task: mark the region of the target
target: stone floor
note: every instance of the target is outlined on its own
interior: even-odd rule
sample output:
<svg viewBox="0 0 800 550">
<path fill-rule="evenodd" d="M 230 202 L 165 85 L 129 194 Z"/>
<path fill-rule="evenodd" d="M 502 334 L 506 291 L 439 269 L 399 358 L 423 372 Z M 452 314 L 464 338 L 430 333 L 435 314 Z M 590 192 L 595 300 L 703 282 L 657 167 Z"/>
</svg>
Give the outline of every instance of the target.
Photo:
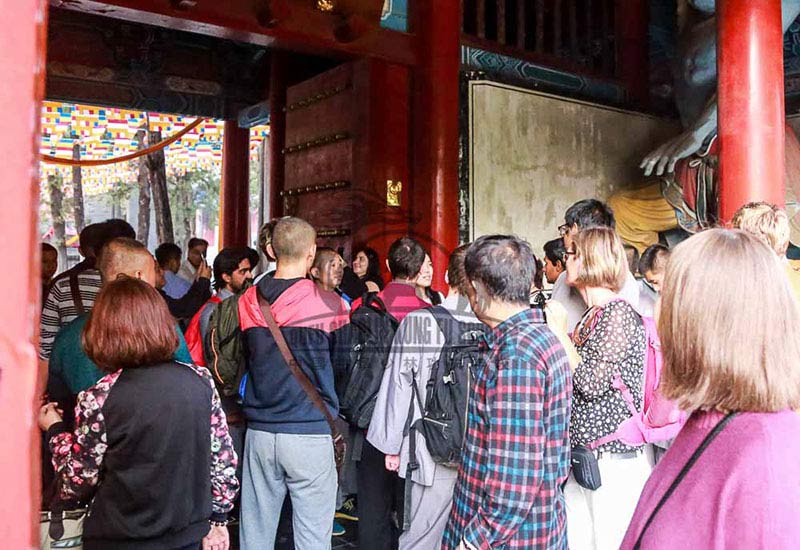
<svg viewBox="0 0 800 550">
<path fill-rule="evenodd" d="M 359 547 L 358 543 L 357 522 L 342 521 L 342 523 L 348 531 L 342 537 L 335 537 L 332 541 L 332 550 L 358 550 Z"/>
<path fill-rule="evenodd" d="M 353 522 L 344 520 L 339 520 L 346 529 L 346 533 L 342 536 L 332 538 L 332 550 L 358 550 L 357 522 Z M 290 535 L 285 535 L 279 537 L 274 550 L 294 550 L 294 546 Z M 238 535 L 232 527 L 231 529 L 231 550 L 239 550 L 238 539 Z"/>
</svg>

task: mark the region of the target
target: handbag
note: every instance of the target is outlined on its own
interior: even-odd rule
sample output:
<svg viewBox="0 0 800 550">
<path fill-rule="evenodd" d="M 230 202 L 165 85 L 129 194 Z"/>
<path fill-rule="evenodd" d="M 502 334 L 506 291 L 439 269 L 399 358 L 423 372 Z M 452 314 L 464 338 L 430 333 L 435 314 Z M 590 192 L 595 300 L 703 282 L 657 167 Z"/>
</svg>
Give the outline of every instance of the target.
<svg viewBox="0 0 800 550">
<path fill-rule="evenodd" d="M 82 542 L 83 526 L 87 514 L 88 508 L 73 510 L 40 511 L 40 550 L 56 550 L 61 549 L 82 550 L 83 546 Z"/>
<path fill-rule="evenodd" d="M 577 483 L 588 490 L 597 490 L 601 485 L 601 480 L 598 462 L 594 452 L 597 448 L 610 442 L 618 440 L 625 444 L 632 446 L 638 446 L 647 442 L 641 439 L 643 431 L 640 418 L 641 414 L 635 407 L 633 396 L 621 377 L 620 373 L 616 373 L 611 385 L 620 392 L 632 416 L 631 418 L 622 422 L 617 430 L 586 445 L 577 446 L 572 449 L 571 462 L 573 469 L 573 474 Z M 639 419 L 639 424 L 634 423 Z"/>
<path fill-rule="evenodd" d="M 337 474 L 341 477 L 342 468 L 345 460 L 346 448 L 346 441 L 337 428 L 334 419 L 319 393 L 307 376 L 301 369 L 291 351 L 272 314 L 270 305 L 264 297 L 257 290 L 258 303 L 270 331 L 290 371 L 314 405 L 322 412 L 328 423 L 331 431 Z"/>
<path fill-rule="evenodd" d="M 576 482 L 581 486 L 589 490 L 598 490 L 601 486 L 602 482 L 597 458 L 592 449 L 586 446 L 576 446 L 571 449 L 571 462 L 572 472 Z"/>
<path fill-rule="evenodd" d="M 711 443 L 727 425 L 738 413 L 734 412 L 726 415 L 706 436 L 699 446 L 694 452 L 662 497 L 648 518 L 642 530 L 639 534 L 633 546 L 634 550 L 640 550 L 643 536 L 653 521 L 656 515 L 671 496 L 703 453 Z"/>
</svg>

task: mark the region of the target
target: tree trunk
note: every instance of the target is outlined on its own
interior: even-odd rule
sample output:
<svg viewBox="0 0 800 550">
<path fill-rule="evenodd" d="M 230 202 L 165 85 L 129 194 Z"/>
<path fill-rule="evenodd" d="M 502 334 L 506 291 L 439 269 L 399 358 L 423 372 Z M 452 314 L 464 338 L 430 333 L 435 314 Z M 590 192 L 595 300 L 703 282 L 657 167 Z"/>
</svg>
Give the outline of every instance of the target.
<svg viewBox="0 0 800 550">
<path fill-rule="evenodd" d="M 196 236 L 197 229 L 196 224 L 197 216 L 197 212 L 198 211 L 194 210 L 191 215 L 189 219 L 190 224 L 189 227 L 189 235 L 192 236 Z"/>
<path fill-rule="evenodd" d="M 62 268 L 66 268 L 67 264 L 65 237 L 65 224 L 63 212 L 63 196 L 61 176 L 57 174 L 52 174 L 48 176 L 48 188 L 50 197 L 51 211 L 51 215 L 54 232 L 54 245 L 58 252 L 59 260 L 59 264 Z"/>
<path fill-rule="evenodd" d="M 139 190 L 138 203 L 138 235 L 139 241 L 148 246 L 150 226 L 150 206 L 151 200 L 150 185 L 148 177 L 147 159 L 146 156 L 138 157 L 138 186 Z M 147 146 L 145 138 L 146 134 L 145 129 L 139 129 L 136 135 L 139 150 L 143 149 Z"/>
<path fill-rule="evenodd" d="M 183 220 L 183 224 L 186 241 L 182 244 L 186 245 L 187 241 L 194 236 L 194 219 L 196 212 L 196 208 L 190 208 L 184 211 Z M 186 202 L 185 204 L 191 205 L 194 204 L 191 181 L 184 186 L 183 194 L 183 198 Z"/>
<path fill-rule="evenodd" d="M 74 217 L 76 232 L 79 233 L 85 227 L 84 204 L 82 186 L 82 170 L 80 166 L 72 166 L 73 203 Z M 73 160 L 80 160 L 81 154 L 80 144 L 76 141 L 73 145 Z"/>
<path fill-rule="evenodd" d="M 259 190 L 258 213 L 258 226 L 259 230 L 267 220 L 266 217 L 269 210 L 269 206 L 268 202 L 269 196 L 268 189 L 269 171 L 269 136 L 266 136 L 262 141 L 259 148 Z"/>
<path fill-rule="evenodd" d="M 174 243 L 174 233 L 166 179 L 165 155 L 163 149 L 147 155 L 148 173 L 153 199 L 156 221 L 156 228 L 158 244 Z M 149 143 L 154 144 L 161 141 L 161 131 L 149 132 Z"/>
</svg>

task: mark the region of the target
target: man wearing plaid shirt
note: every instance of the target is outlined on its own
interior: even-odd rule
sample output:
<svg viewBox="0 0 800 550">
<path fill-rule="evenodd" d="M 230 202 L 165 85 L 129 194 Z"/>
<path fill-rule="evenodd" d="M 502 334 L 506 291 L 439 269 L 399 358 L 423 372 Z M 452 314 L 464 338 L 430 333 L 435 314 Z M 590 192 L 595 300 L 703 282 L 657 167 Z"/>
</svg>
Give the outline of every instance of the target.
<svg viewBox="0 0 800 550">
<path fill-rule="evenodd" d="M 568 475 L 570 454 L 568 431 L 572 385 L 568 359 L 557 337 L 545 323 L 541 310 L 529 308 L 529 293 L 535 270 L 534 256 L 528 243 L 512 236 L 493 235 L 479 238 L 469 248 L 465 261 L 466 274 L 471 284 L 470 301 L 478 318 L 493 329 L 487 340 L 486 361 L 478 373 L 470 400 L 467 432 L 451 512 L 442 543 L 442 550 L 503 548 L 512 549 L 567 549 L 565 505 L 561 487 Z"/>
</svg>

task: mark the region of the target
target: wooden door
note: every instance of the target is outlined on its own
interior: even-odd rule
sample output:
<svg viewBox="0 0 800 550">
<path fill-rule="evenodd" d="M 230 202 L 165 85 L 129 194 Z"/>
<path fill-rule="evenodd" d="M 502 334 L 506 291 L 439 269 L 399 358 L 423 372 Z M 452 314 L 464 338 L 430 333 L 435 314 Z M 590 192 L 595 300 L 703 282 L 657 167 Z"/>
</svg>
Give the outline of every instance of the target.
<svg viewBox="0 0 800 550">
<path fill-rule="evenodd" d="M 284 214 L 306 218 L 318 231 L 318 244 L 343 249 L 346 261 L 350 262 L 353 248 L 364 244 L 374 247 L 384 259 L 390 242 L 409 231 L 409 115 L 409 73 L 407 68 L 373 60 L 362 60 L 342 65 L 288 89 L 286 102 L 285 179 L 282 193 Z"/>
</svg>

